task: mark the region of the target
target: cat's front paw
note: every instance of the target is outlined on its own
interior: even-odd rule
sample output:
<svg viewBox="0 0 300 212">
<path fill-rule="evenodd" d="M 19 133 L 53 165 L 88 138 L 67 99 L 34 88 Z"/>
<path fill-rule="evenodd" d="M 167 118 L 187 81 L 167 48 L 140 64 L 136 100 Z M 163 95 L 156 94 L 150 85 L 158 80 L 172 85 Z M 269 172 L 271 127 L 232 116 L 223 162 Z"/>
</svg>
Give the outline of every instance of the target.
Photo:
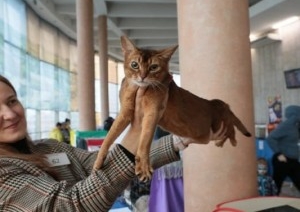
<svg viewBox="0 0 300 212">
<path fill-rule="evenodd" d="M 93 170 L 95 171 L 99 170 L 102 166 L 106 157 L 107 153 L 108 152 L 103 151 L 99 151 L 96 159 L 93 165 Z"/>
<path fill-rule="evenodd" d="M 104 160 L 104 158 L 97 158 L 97 159 L 94 164 L 93 166 L 93 170 L 95 171 L 100 169 L 102 167 Z"/>
<path fill-rule="evenodd" d="M 140 156 L 135 158 L 136 163 L 135 170 L 135 174 L 138 176 L 139 180 L 145 182 L 150 181 L 152 176 L 153 170 L 148 161 L 146 160 L 141 160 Z"/>
</svg>

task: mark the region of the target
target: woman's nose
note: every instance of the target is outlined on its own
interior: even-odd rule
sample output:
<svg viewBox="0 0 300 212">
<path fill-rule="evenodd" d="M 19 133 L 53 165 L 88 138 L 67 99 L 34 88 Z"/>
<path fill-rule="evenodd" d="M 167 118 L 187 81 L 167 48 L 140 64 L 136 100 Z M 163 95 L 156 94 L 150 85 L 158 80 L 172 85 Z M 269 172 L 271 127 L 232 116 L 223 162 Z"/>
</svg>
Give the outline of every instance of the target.
<svg viewBox="0 0 300 212">
<path fill-rule="evenodd" d="M 5 120 L 8 120 L 16 117 L 17 114 L 16 113 L 13 109 L 5 105 L 3 105 L 2 107 L 1 105 L 0 113 L 1 117 Z"/>
</svg>

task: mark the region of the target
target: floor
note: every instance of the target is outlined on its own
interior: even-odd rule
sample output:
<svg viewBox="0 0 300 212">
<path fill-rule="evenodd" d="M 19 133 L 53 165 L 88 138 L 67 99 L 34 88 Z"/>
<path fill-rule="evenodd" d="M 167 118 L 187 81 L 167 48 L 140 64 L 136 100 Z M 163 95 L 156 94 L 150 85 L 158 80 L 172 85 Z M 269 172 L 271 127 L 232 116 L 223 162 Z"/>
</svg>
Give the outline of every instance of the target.
<svg viewBox="0 0 300 212">
<path fill-rule="evenodd" d="M 300 193 L 296 188 L 291 182 L 284 182 L 283 187 L 282 187 L 280 196 L 296 197 L 299 197 L 300 199 Z"/>
<path fill-rule="evenodd" d="M 119 208 L 117 209 L 112 209 L 108 211 L 110 212 L 131 212 L 131 210 L 127 208 Z"/>
</svg>

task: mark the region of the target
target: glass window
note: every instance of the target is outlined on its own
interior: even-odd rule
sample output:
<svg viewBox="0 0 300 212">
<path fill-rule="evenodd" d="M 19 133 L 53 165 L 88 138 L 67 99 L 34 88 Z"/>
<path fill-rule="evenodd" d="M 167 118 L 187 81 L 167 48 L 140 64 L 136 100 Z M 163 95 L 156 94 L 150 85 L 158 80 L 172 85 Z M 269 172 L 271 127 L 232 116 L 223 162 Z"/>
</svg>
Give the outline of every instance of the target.
<svg viewBox="0 0 300 212">
<path fill-rule="evenodd" d="M 40 113 L 40 118 L 41 134 L 41 138 L 49 138 L 49 134 L 54 127 L 55 127 L 56 123 L 55 115 L 55 111 L 49 110 L 41 110 Z"/>
<path fill-rule="evenodd" d="M 27 56 L 27 61 L 26 59 L 27 65 L 27 94 L 28 94 L 26 99 L 27 103 L 27 107 L 30 108 L 36 109 L 40 109 L 40 103 L 41 99 L 40 90 L 40 64 L 38 59 L 32 56 L 28 55 Z"/>
<path fill-rule="evenodd" d="M 27 82 L 26 81 L 26 63 L 25 54 L 20 49 L 13 46 L 5 42 L 4 47 L 4 75 L 11 81 L 15 88 L 18 94 L 19 99 L 21 100 L 24 106 L 26 106 L 26 86 Z"/>
<path fill-rule="evenodd" d="M 118 112 L 118 106 L 119 98 L 118 91 L 119 93 L 118 89 L 118 85 L 117 84 L 109 83 L 109 108 L 110 112 L 114 113 Z"/>
<path fill-rule="evenodd" d="M 0 74 L 3 74 L 4 66 L 4 35 L 3 37 L 4 31 L 4 13 L 3 15 L 4 11 L 4 1 L 0 1 Z"/>
<path fill-rule="evenodd" d="M 58 110 L 58 105 L 56 100 L 58 99 L 57 92 L 58 92 L 58 88 L 57 71 L 54 65 L 41 61 L 40 64 L 40 69 L 41 73 L 40 77 L 40 83 L 41 105 L 41 109 L 47 109 Z"/>
<path fill-rule="evenodd" d="M 41 134 L 40 136 L 39 119 L 39 112 L 38 110 L 30 109 L 26 109 L 27 125 L 27 129 L 28 133 L 32 140 L 36 140 L 40 138 Z"/>
<path fill-rule="evenodd" d="M 79 112 L 71 112 L 71 119 L 70 117 L 71 121 L 71 125 L 72 129 L 76 130 L 74 129 L 79 129 Z"/>
<path fill-rule="evenodd" d="M 0 73 L 7 77 L 13 84 L 18 94 L 19 98 L 26 110 L 26 114 L 28 123 L 28 132 L 32 139 L 48 138 L 50 131 L 55 125 L 59 118 L 63 120 L 71 114 L 72 126 L 78 126 L 78 112 L 71 113 L 71 106 L 73 111 L 78 110 L 77 104 L 76 91 L 77 86 L 76 63 L 72 62 L 73 74 L 67 70 L 69 64 L 70 58 L 76 58 L 76 43 L 74 42 L 69 44 L 70 39 L 64 35 L 60 34 L 59 39 L 60 48 L 63 48 L 59 62 L 62 67 L 54 66 L 57 61 L 57 52 L 59 49 L 57 45 L 57 36 L 60 32 L 55 28 L 38 17 L 34 12 L 30 12 L 28 17 L 26 5 L 23 0 L 0 0 Z M 31 36 L 27 39 L 27 29 L 30 29 Z M 28 42 L 31 44 L 28 49 L 26 47 Z"/>
<path fill-rule="evenodd" d="M 67 71 L 62 69 L 58 69 L 58 88 L 60 89 L 56 89 L 56 95 L 59 96 L 59 110 L 68 111 L 70 110 L 71 101 L 70 90 L 70 73 Z"/>
<path fill-rule="evenodd" d="M 1 34 L 1 25 L 0 28 L 0 74 L 4 74 L 4 42 L 3 38 Z"/>
<path fill-rule="evenodd" d="M 57 121 L 62 122 L 64 122 L 66 118 L 69 118 L 70 120 L 69 113 L 65 111 L 59 111 L 59 120 Z M 72 119 L 71 122 L 72 124 Z"/>
<path fill-rule="evenodd" d="M 26 32 L 27 28 L 26 23 L 26 10 L 24 2 L 20 0 L 5 0 L 4 3 L 4 39 L 12 44 L 13 44 L 23 49 L 26 49 Z"/>
<path fill-rule="evenodd" d="M 100 84 L 100 80 L 95 80 L 95 111 L 97 112 L 101 112 L 101 91 Z"/>
</svg>

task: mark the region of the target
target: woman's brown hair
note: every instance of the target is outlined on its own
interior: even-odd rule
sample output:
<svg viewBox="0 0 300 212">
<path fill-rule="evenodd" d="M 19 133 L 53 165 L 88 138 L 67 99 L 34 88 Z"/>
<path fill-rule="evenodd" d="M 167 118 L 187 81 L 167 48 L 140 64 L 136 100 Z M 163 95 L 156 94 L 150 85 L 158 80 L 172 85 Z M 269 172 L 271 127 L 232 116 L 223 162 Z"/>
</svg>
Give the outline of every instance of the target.
<svg viewBox="0 0 300 212">
<path fill-rule="evenodd" d="M 14 87 L 10 81 L 2 75 L 0 75 L 0 82 L 2 82 L 9 86 L 14 92 L 16 95 L 17 93 Z"/>
</svg>

